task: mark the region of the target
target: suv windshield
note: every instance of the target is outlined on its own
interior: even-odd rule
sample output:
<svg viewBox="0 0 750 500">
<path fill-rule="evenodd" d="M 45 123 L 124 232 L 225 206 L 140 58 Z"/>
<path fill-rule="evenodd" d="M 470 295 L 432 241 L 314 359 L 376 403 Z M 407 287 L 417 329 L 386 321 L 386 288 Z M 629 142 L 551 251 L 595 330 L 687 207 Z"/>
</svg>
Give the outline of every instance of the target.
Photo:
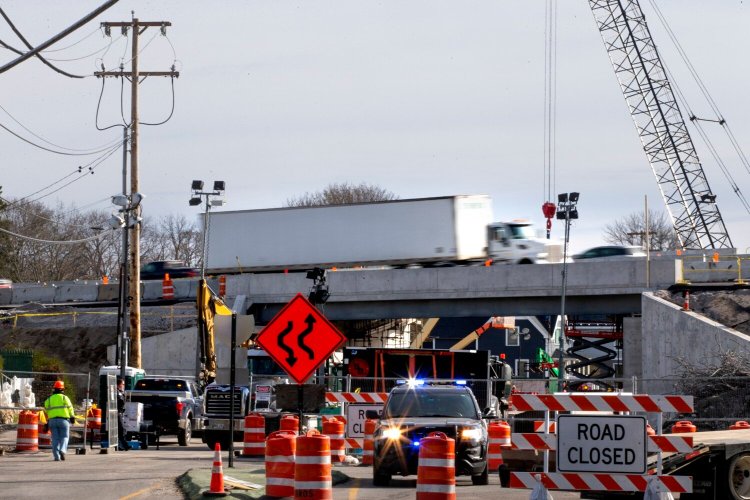
<svg viewBox="0 0 750 500">
<path fill-rule="evenodd" d="M 478 419 L 479 417 L 475 403 L 470 395 L 464 392 L 446 391 L 415 390 L 413 391 L 392 393 L 385 410 L 385 417 L 390 418 L 417 417 L 460 417 Z"/>
</svg>

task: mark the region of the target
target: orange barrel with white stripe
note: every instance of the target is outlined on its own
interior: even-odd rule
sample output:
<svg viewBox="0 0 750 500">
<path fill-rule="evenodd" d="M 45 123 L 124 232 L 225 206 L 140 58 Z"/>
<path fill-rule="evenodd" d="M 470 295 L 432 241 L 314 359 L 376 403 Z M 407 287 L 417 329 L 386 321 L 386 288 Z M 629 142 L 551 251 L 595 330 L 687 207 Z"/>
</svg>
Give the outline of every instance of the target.
<svg viewBox="0 0 750 500">
<path fill-rule="evenodd" d="M 362 465 L 372 465 L 374 458 L 374 434 L 377 424 L 377 420 L 371 419 L 366 419 L 364 427 L 364 437 L 362 461 Z"/>
<path fill-rule="evenodd" d="M 20 412 L 17 427 L 16 452 L 38 452 L 38 412 L 24 410 Z"/>
<path fill-rule="evenodd" d="M 291 431 L 295 433 L 299 433 L 299 417 L 295 415 L 284 415 L 280 420 L 280 430 Z"/>
<path fill-rule="evenodd" d="M 51 431 L 44 432 L 44 428 L 45 424 L 40 418 L 37 426 L 38 428 L 38 445 L 41 449 L 42 447 L 47 448 L 51 448 Z"/>
<path fill-rule="evenodd" d="M 243 446 L 242 456 L 263 456 L 265 451 L 265 419 L 263 415 L 255 414 L 245 415 L 244 423 Z"/>
<path fill-rule="evenodd" d="M 88 409 L 87 414 L 87 426 L 89 430 L 95 431 L 101 429 L 101 418 L 102 412 L 100 408 L 92 408 L 94 407 Z"/>
<path fill-rule="evenodd" d="M 310 430 L 304 435 L 297 437 L 296 442 L 296 451 L 294 473 L 294 500 L 332 500 L 332 483 L 330 437 L 321 434 L 316 430 Z"/>
<path fill-rule="evenodd" d="M 736 421 L 735 423 L 729 426 L 730 431 L 731 430 L 741 430 L 750 429 L 750 424 L 746 421 Z"/>
<path fill-rule="evenodd" d="M 511 447 L 511 429 L 509 423 L 502 421 L 491 421 L 488 426 L 488 466 L 490 471 L 497 471 L 503 463 L 502 454 L 502 447 Z"/>
<path fill-rule="evenodd" d="M 448 437 L 442 432 L 433 432 L 420 441 L 419 451 L 416 496 L 416 500 L 456 500 L 455 485 L 455 440 Z"/>
<path fill-rule="evenodd" d="M 271 433 L 266 440 L 265 445 L 266 494 L 272 497 L 294 497 L 294 478 L 296 443 L 296 431 L 282 430 Z"/>
<path fill-rule="evenodd" d="M 224 298 L 226 294 L 226 275 L 220 275 L 218 280 L 219 282 L 219 297 Z"/>
<path fill-rule="evenodd" d="M 330 438 L 331 460 L 334 463 L 343 463 L 345 458 L 345 424 L 343 420 L 335 417 L 324 420 L 322 427 L 323 434 Z"/>
<path fill-rule="evenodd" d="M 167 272 L 164 276 L 162 286 L 162 299 L 169 300 L 174 299 L 174 289 L 173 282 L 170 278 L 169 274 Z"/>
</svg>

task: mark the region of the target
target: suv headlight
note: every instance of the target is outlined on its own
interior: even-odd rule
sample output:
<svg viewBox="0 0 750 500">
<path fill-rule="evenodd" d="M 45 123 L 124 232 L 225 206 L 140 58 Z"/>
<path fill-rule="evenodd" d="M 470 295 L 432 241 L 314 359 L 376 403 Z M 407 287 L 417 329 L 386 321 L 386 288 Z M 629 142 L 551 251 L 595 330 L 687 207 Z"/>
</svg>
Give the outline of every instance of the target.
<svg viewBox="0 0 750 500">
<path fill-rule="evenodd" d="M 402 430 L 398 427 L 388 427 L 383 430 L 382 434 L 385 439 L 393 440 L 397 440 L 401 438 Z"/>
<path fill-rule="evenodd" d="M 482 436 L 482 430 L 479 428 L 464 428 L 461 432 L 461 440 L 473 441 L 477 442 L 481 440 Z"/>
</svg>

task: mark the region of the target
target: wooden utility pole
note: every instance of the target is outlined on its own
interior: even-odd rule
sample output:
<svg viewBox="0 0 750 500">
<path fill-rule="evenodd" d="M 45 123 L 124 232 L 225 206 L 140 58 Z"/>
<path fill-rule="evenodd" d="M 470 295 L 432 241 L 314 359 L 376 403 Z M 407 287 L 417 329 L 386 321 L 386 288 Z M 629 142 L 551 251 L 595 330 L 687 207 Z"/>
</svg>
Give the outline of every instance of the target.
<svg viewBox="0 0 750 500">
<path fill-rule="evenodd" d="M 139 37 L 148 27 L 158 27 L 163 30 L 172 25 L 168 22 L 140 22 L 138 18 L 133 18 L 131 22 L 106 22 L 102 24 L 108 34 L 111 27 L 119 27 L 125 30 L 129 29 L 132 34 L 131 68 L 130 72 L 120 71 L 103 71 L 94 73 L 98 77 L 114 77 L 125 78 L 129 77 L 131 85 L 130 160 L 131 166 L 130 197 L 139 192 L 139 167 L 138 160 L 139 124 L 138 97 L 139 81 L 140 77 L 157 76 L 166 76 L 174 78 L 179 76 L 179 72 L 173 71 L 160 72 L 146 71 L 140 71 L 138 67 L 139 47 Z M 141 351 L 141 323 L 140 304 L 141 300 L 140 277 L 140 225 L 139 218 L 141 211 L 140 205 L 133 208 L 128 219 L 135 222 L 130 229 L 129 261 L 130 259 L 129 278 L 128 303 L 130 330 L 130 365 L 137 368 L 142 368 Z"/>
</svg>

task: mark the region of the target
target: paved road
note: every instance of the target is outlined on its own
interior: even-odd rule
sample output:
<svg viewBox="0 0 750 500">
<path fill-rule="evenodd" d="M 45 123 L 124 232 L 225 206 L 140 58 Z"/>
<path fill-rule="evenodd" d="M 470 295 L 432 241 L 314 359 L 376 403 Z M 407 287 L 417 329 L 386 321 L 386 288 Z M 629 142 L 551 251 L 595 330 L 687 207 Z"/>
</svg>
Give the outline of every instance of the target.
<svg viewBox="0 0 750 500">
<path fill-rule="evenodd" d="M 176 478 L 191 469 L 210 471 L 214 454 L 197 439 L 189 447 L 179 447 L 174 439 L 167 437 L 158 451 L 153 446 L 146 450 L 135 450 L 100 454 L 98 449 L 90 450 L 84 455 L 77 455 L 71 450 L 65 462 L 54 462 L 48 450 L 33 454 L 6 453 L 0 457 L 0 495 L 3 499 L 58 498 L 86 498 L 131 500 L 136 499 L 184 499 L 183 494 L 176 485 Z M 371 467 L 343 467 L 336 466 L 338 470 L 352 477 L 351 481 L 334 488 L 334 500 L 361 500 L 414 499 L 416 478 L 395 478 L 388 488 L 373 488 L 371 478 Z M 472 486 L 469 478 L 458 478 L 457 498 L 474 498 L 478 500 L 496 500 L 501 492 L 498 477 L 490 477 L 490 486 Z M 249 471 L 262 467 L 262 463 L 234 460 L 235 469 L 229 469 L 226 453 L 223 460 L 225 476 L 237 471 Z M 525 500 L 529 498 L 529 490 L 506 490 L 502 491 L 502 498 L 512 500 Z M 563 500 L 580 498 L 577 493 L 556 493 L 553 498 Z"/>
</svg>

